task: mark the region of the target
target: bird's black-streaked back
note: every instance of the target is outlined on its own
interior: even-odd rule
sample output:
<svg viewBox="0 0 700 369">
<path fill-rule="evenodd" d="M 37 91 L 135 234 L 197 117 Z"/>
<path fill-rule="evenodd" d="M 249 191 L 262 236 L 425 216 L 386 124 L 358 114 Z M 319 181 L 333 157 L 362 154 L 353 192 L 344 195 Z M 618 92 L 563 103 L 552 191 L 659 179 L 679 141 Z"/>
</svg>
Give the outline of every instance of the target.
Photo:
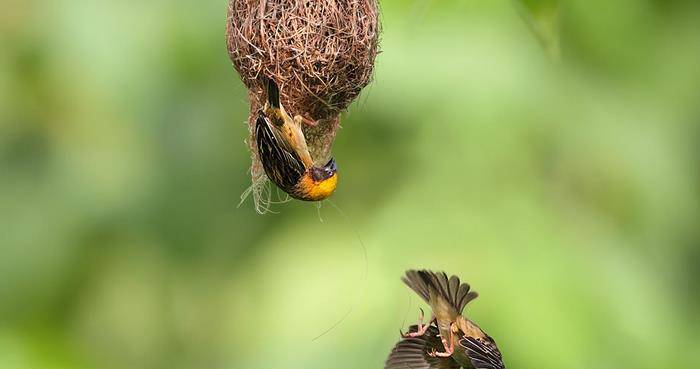
<svg viewBox="0 0 700 369">
<path fill-rule="evenodd" d="M 259 156 L 266 174 L 275 184 L 287 192 L 291 191 L 306 171 L 303 163 L 298 154 L 293 150 L 285 149 L 272 131 L 266 117 L 260 111 L 256 123 L 255 133 Z"/>
</svg>

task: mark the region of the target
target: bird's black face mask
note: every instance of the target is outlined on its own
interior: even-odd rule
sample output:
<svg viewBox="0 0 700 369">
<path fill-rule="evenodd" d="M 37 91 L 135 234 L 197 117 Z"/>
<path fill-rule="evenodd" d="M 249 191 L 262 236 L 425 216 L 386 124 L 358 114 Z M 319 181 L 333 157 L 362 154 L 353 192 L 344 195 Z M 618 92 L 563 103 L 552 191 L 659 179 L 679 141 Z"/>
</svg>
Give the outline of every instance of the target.
<svg viewBox="0 0 700 369">
<path fill-rule="evenodd" d="M 318 181 L 322 181 L 327 179 L 333 176 L 337 171 L 337 166 L 334 158 L 331 158 L 324 166 L 320 168 L 314 167 L 312 170 L 312 176 L 314 180 Z"/>
</svg>

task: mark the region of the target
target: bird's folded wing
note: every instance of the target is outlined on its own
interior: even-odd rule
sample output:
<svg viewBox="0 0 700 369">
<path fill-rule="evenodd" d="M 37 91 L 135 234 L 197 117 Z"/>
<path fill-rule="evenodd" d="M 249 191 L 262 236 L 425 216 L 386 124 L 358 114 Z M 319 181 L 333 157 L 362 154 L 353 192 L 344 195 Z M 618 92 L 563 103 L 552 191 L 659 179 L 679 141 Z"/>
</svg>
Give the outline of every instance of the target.
<svg viewBox="0 0 700 369">
<path fill-rule="evenodd" d="M 461 367 L 451 358 L 430 357 L 428 354 L 434 351 L 443 351 L 443 347 L 437 327 L 431 325 L 425 334 L 419 337 L 407 338 L 403 338 L 394 348 L 390 354 L 385 364 L 385 369 L 457 369 Z M 408 332 L 417 332 L 417 326 L 411 326 Z"/>
<path fill-rule="evenodd" d="M 502 355 L 493 341 L 487 336 L 489 338 L 479 338 L 464 336 L 459 342 L 459 346 L 466 351 L 467 356 L 470 358 L 472 364 L 475 369 L 504 369 L 505 366 L 502 360 Z"/>
<path fill-rule="evenodd" d="M 280 138 L 275 128 L 272 128 L 266 117 L 261 112 L 257 118 L 255 134 L 259 157 L 263 165 L 265 171 L 269 178 L 279 186 L 287 190 L 295 186 L 304 173 L 305 169 L 304 164 L 295 151 L 293 151 L 285 141 Z"/>
</svg>

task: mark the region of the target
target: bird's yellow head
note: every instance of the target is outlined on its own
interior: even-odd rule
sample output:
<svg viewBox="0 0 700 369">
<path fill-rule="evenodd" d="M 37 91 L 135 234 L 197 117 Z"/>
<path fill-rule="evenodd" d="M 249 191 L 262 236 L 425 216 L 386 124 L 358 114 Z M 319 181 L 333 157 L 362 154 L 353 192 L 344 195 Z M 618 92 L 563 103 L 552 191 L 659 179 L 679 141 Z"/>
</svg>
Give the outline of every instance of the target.
<svg viewBox="0 0 700 369">
<path fill-rule="evenodd" d="M 299 199 L 309 201 L 319 201 L 329 197 L 336 190 L 338 178 L 336 163 L 332 157 L 328 163 L 321 167 L 312 167 L 303 175 L 296 187 L 293 196 Z"/>
</svg>

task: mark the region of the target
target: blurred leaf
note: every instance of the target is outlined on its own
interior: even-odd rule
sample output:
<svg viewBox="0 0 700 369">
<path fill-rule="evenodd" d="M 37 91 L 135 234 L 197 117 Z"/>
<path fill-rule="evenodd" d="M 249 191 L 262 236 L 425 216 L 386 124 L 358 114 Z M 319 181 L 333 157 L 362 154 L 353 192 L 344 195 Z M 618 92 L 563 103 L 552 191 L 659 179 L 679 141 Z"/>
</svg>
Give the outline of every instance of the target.
<svg viewBox="0 0 700 369">
<path fill-rule="evenodd" d="M 559 0 L 513 0 L 516 7 L 523 18 L 537 38 L 550 58 L 557 61 L 560 59 L 559 31 L 560 13 Z"/>
</svg>

